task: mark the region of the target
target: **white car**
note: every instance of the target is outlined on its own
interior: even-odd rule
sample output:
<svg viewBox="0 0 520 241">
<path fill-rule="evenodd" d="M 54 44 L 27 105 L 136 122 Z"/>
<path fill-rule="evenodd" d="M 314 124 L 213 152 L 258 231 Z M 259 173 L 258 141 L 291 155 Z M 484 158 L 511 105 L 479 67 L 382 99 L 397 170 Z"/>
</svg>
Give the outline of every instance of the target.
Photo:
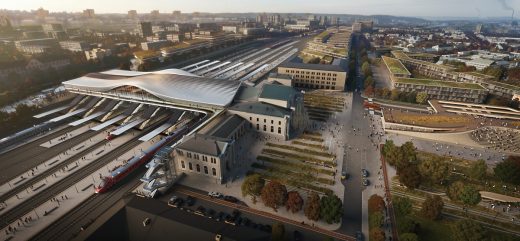
<svg viewBox="0 0 520 241">
<path fill-rule="evenodd" d="M 221 198 L 223 195 L 222 194 L 218 192 L 212 192 L 214 191 L 210 192 L 209 191 L 208 196 L 215 198 Z"/>
</svg>

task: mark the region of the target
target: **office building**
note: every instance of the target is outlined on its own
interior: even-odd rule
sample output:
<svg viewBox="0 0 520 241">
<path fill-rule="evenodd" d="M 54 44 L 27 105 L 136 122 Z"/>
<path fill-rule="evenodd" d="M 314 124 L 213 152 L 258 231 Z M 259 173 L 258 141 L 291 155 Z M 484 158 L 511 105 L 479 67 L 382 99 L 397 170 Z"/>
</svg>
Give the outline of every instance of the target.
<svg viewBox="0 0 520 241">
<path fill-rule="evenodd" d="M 293 86 L 297 88 L 316 89 L 335 90 L 344 91 L 347 77 L 346 61 L 340 61 L 329 65 L 323 64 L 309 64 L 286 61 L 278 66 L 278 74 L 284 74 L 292 77 Z"/>
<path fill-rule="evenodd" d="M 173 43 L 167 40 L 158 40 L 160 41 L 146 42 L 141 43 L 141 46 L 142 50 L 158 50 L 164 47 L 166 47 L 172 44 Z"/>
</svg>

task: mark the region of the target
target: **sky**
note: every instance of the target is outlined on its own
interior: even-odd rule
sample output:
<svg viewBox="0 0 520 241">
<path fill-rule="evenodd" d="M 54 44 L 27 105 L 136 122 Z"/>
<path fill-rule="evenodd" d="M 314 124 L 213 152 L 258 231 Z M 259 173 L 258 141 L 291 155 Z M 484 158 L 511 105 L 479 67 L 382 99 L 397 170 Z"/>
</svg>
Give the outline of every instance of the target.
<svg viewBox="0 0 520 241">
<path fill-rule="evenodd" d="M 511 16 L 512 9 L 516 9 L 516 16 L 520 18 L 520 0 L 0 0 L 0 9 L 19 10 L 32 10 L 42 7 L 53 12 L 59 11 L 78 12 L 88 8 L 93 8 L 98 13 L 125 13 L 129 10 L 134 9 L 141 13 L 147 13 L 156 9 L 163 13 L 170 13 L 174 10 L 190 13 L 195 11 L 220 13 L 225 12 L 233 12 L 237 13 L 244 12 L 313 13 L 346 14 L 358 14 L 367 15 L 380 14 L 402 16 L 435 17 L 490 17 Z"/>
</svg>

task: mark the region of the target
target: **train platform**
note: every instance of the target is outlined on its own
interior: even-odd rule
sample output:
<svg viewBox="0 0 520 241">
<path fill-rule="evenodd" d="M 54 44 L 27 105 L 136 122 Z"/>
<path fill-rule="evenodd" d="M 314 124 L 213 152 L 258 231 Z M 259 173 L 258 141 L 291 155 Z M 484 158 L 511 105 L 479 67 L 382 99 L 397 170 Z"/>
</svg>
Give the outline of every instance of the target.
<svg viewBox="0 0 520 241">
<path fill-rule="evenodd" d="M 58 108 L 47 111 L 33 116 L 33 117 L 38 119 L 41 118 L 48 116 L 55 113 L 59 112 L 68 108 L 70 108 L 70 106 L 66 105 L 68 106 L 63 106 Z"/>
<path fill-rule="evenodd" d="M 117 122 L 122 120 L 128 116 L 126 115 L 118 115 L 120 116 L 113 117 L 113 118 L 106 121 L 101 124 L 98 125 L 91 128 L 91 130 L 96 131 L 98 131 L 107 127 Z"/>
<path fill-rule="evenodd" d="M 118 136 L 126 132 L 136 126 L 144 122 L 147 119 L 137 118 L 126 124 L 122 126 L 121 126 L 114 131 L 110 132 L 110 134 L 117 136 Z"/>
<path fill-rule="evenodd" d="M 106 194 L 94 194 L 94 188 L 101 182 L 100 175 L 105 176 L 110 175 L 109 171 L 120 165 L 122 160 L 126 160 L 134 156 L 135 150 L 141 149 L 145 149 L 153 145 L 152 141 L 147 142 L 143 142 L 131 150 L 123 154 L 118 159 L 110 161 L 109 163 L 70 187 L 50 200 L 33 209 L 33 211 L 26 214 L 18 220 L 12 223 L 1 231 L 1 236 L 6 240 L 18 241 L 19 240 L 29 240 L 50 225 L 85 201 L 93 195 L 108 195 Z M 8 231 L 9 227 L 13 228 L 16 227 L 16 231 Z M 160 140 L 157 136 L 153 142 Z M 116 142 L 118 139 L 114 139 Z"/>
<path fill-rule="evenodd" d="M 75 162 L 68 165 L 56 172 L 48 175 L 43 179 L 29 187 L 10 197 L 4 202 L 7 205 L 0 210 L 0 215 L 1 215 L 14 208 L 22 201 L 29 199 L 40 193 L 57 182 L 76 172 L 81 170 L 81 168 L 87 165 L 134 138 L 136 132 L 129 132 L 129 133 L 113 140 L 113 141 L 100 146 L 75 160 Z M 5 185 L 2 186 L 1 193 L 5 193 L 10 190 L 11 185 L 15 187 L 41 173 L 57 165 L 58 162 L 62 162 L 85 149 L 85 147 L 75 147 L 64 154 L 60 154 L 57 159 L 50 159 L 51 162 L 47 161 L 43 167 L 33 168 L 40 172 L 33 175 L 30 169 L 30 173 L 26 173 L 21 177 L 20 182 L 8 182 L 8 189 L 6 189 Z M 91 146 L 98 143 L 104 139 L 105 133 L 101 133 L 93 138 Z"/>
<path fill-rule="evenodd" d="M 40 144 L 41 147 L 50 148 L 69 140 L 82 134 L 86 132 L 90 129 L 90 125 L 85 125 L 81 127 L 74 130 L 70 132 L 68 132 L 61 136 L 55 137 L 57 138 L 52 139 L 47 142 Z"/>
<path fill-rule="evenodd" d="M 74 111 L 60 116 L 54 118 L 48 121 L 53 122 L 57 122 L 73 116 L 84 112 L 88 110 L 85 108 L 81 108 L 79 109 Z"/>
<path fill-rule="evenodd" d="M 86 117 L 79 120 L 75 121 L 71 123 L 68 124 L 71 126 L 77 126 L 87 122 L 96 118 L 107 113 L 108 112 L 102 111 L 100 111 L 92 114 Z"/>
</svg>

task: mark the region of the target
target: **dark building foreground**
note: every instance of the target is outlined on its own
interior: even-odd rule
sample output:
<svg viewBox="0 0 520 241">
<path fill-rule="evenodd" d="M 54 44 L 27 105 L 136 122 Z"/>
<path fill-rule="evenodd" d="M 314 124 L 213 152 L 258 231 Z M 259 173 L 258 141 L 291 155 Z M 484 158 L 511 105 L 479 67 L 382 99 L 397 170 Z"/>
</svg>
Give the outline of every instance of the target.
<svg viewBox="0 0 520 241">
<path fill-rule="evenodd" d="M 97 241 L 112 240 L 116 240 L 120 241 L 124 240 L 135 241 L 152 240 L 156 241 L 165 240 L 215 241 L 219 233 L 222 241 L 265 241 L 270 240 L 270 234 L 254 229 L 242 226 L 235 226 L 183 211 L 179 209 L 170 207 L 166 203 L 153 199 L 143 198 L 135 196 L 125 200 L 127 204 L 91 235 L 87 240 Z M 143 223 L 148 217 L 150 221 L 146 226 Z"/>
</svg>

